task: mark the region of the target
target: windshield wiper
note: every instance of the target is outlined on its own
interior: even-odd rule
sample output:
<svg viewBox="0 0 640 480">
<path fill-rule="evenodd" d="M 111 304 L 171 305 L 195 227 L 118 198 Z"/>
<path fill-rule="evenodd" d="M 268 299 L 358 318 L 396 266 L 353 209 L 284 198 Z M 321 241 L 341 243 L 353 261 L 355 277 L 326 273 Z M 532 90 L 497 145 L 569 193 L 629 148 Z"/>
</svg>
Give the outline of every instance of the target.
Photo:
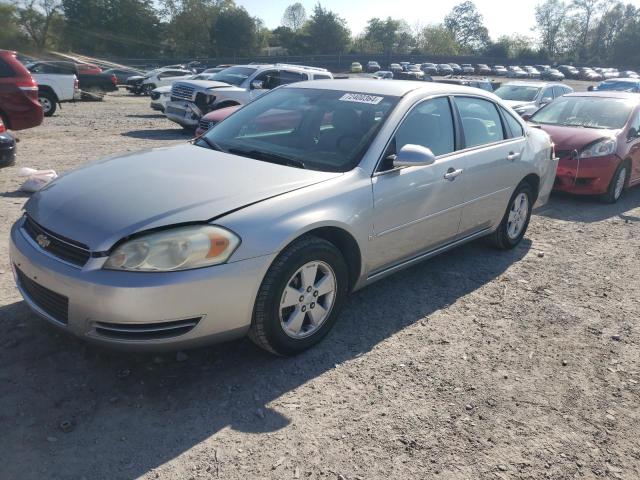
<svg viewBox="0 0 640 480">
<path fill-rule="evenodd" d="M 217 144 L 203 135 L 195 140 L 198 141 L 203 141 L 207 146 L 213 150 L 220 151 L 224 152 L 224 150 Z"/>
<path fill-rule="evenodd" d="M 260 151 L 258 150 L 248 150 L 233 148 L 228 150 L 228 153 L 234 154 L 272 163 L 306 169 L 305 163 L 300 160 L 274 153 Z"/>
</svg>

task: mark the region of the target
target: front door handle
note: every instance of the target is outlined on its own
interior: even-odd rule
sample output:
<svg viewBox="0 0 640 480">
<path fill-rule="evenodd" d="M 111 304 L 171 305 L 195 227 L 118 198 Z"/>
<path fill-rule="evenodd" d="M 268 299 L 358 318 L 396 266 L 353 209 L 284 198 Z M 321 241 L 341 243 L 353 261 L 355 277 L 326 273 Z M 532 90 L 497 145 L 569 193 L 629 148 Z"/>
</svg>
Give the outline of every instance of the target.
<svg viewBox="0 0 640 480">
<path fill-rule="evenodd" d="M 514 151 L 508 153 L 507 160 L 512 161 L 513 161 L 517 160 L 520 156 L 521 154 L 517 152 L 512 152 Z"/>
<path fill-rule="evenodd" d="M 450 181 L 452 181 L 456 179 L 463 171 L 463 169 L 455 169 L 451 168 L 444 174 L 444 178 Z"/>
</svg>

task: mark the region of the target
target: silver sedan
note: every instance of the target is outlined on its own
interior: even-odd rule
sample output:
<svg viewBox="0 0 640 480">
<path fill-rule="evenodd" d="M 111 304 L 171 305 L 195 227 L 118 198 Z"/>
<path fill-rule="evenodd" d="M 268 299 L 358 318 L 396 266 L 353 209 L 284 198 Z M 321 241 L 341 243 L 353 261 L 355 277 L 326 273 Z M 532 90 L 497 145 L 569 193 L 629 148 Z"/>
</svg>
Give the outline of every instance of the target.
<svg viewBox="0 0 640 480">
<path fill-rule="evenodd" d="M 241 109 L 189 144 L 108 158 L 62 176 L 28 200 L 24 215 L 12 228 L 10 253 L 17 285 L 30 308 L 53 324 L 84 339 L 131 348 L 184 348 L 247 335 L 263 348 L 280 355 L 295 354 L 316 344 L 331 330 L 349 293 L 401 269 L 482 236 L 501 249 L 515 248 L 525 235 L 533 206 L 547 202 L 558 165 L 547 133 L 528 126 L 496 96 L 480 90 L 452 85 L 347 79 L 298 83 L 279 88 Z"/>
</svg>

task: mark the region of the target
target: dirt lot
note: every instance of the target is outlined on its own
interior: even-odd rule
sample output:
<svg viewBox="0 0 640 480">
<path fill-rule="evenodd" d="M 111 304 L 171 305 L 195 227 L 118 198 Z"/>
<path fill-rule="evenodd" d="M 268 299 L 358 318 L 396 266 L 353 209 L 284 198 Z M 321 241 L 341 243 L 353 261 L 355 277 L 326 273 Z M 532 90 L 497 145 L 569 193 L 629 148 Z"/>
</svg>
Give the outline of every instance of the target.
<svg viewBox="0 0 640 480">
<path fill-rule="evenodd" d="M 617 205 L 603 205 L 594 200 L 558 197 L 535 215 L 524 243 L 506 254 L 473 243 L 375 284 L 353 296 L 335 329 L 320 346 L 294 359 L 273 358 L 245 340 L 177 355 L 135 356 L 93 348 L 57 332 L 29 312 L 14 286 L 6 247 L 10 226 L 19 216 L 26 197 L 18 192 L 17 170 L 21 166 L 67 170 L 112 153 L 162 146 L 187 140 L 188 136 L 148 108 L 148 99 L 109 95 L 104 103 L 67 105 L 41 127 L 21 133 L 18 166 L 0 170 L 0 479 L 34 479 L 217 478 L 230 479 L 509 479 L 640 478 L 640 331 L 638 325 L 640 281 L 640 188 L 627 193 Z"/>
</svg>

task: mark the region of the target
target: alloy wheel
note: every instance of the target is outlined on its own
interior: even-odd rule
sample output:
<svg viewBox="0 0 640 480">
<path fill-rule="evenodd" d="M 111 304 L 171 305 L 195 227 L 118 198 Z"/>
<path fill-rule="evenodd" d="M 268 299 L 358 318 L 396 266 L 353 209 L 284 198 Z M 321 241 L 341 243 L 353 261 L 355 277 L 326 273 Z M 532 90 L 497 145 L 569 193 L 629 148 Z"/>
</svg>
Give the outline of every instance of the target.
<svg viewBox="0 0 640 480">
<path fill-rule="evenodd" d="M 313 335 L 325 322 L 330 315 L 334 304 L 336 293 L 336 276 L 333 270 L 327 263 L 319 261 L 313 261 L 305 264 L 294 273 L 287 283 L 281 297 L 280 306 L 280 322 L 283 330 L 290 338 L 301 339 Z"/>
<path fill-rule="evenodd" d="M 510 239 L 514 240 L 521 234 L 527 220 L 529 207 L 529 199 L 526 193 L 523 192 L 516 196 L 512 203 L 509 213 L 507 227 L 507 233 Z"/>
</svg>

